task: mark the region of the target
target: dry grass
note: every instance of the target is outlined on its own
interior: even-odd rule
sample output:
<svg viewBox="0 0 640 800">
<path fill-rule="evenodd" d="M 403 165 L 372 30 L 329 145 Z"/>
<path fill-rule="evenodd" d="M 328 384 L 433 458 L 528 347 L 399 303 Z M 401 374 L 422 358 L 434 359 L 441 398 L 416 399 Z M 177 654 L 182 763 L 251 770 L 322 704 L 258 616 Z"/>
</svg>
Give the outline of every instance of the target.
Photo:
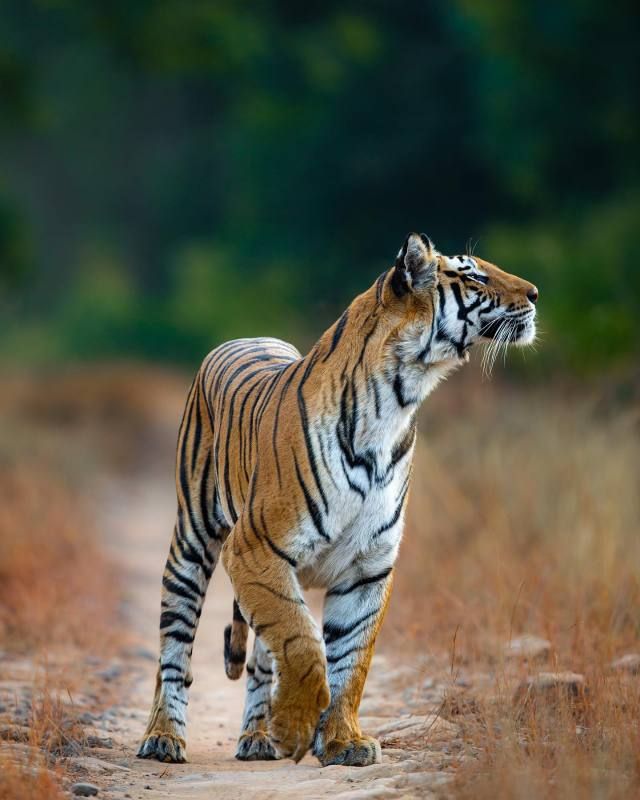
<svg viewBox="0 0 640 800">
<path fill-rule="evenodd" d="M 81 754 L 85 740 L 85 734 L 84 729 L 78 718 L 78 714 L 73 702 L 63 702 L 60 691 L 49 685 L 46 679 L 38 689 L 32 702 L 28 722 L 29 737 L 28 742 L 30 746 L 36 748 L 52 757 Z M 68 693 L 65 699 L 71 701 L 71 695 Z"/>
<path fill-rule="evenodd" d="M 624 402 L 611 389 L 519 388 L 476 382 L 472 376 L 457 376 L 426 404 L 405 540 L 385 637 L 413 651 L 435 657 L 448 651 L 454 675 L 461 670 L 471 680 L 473 701 L 453 718 L 461 723 L 465 757 L 457 768 L 455 793 L 462 798 L 617 797 L 640 796 L 640 676 L 613 676 L 609 662 L 616 656 L 640 649 L 640 413 L 631 382 L 623 386 Z M 546 712 L 519 709 L 512 698 L 519 681 L 541 669 L 573 671 L 584 674 L 588 690 L 579 714 L 564 705 L 561 697 L 546 702 Z M 520 633 L 536 634 L 552 642 L 548 665 L 505 662 L 504 645 Z"/>
<path fill-rule="evenodd" d="M 118 596 L 113 567 L 104 559 L 83 504 L 60 480 L 33 466 L 22 465 L 0 469 L 0 644 L 2 660 L 4 706 L 0 722 L 0 798 L 45 800 L 64 796 L 61 787 L 66 774 L 57 757 L 81 754 L 84 744 L 84 732 L 68 691 L 82 670 L 83 654 L 105 654 L 117 639 L 116 626 Z M 52 665 L 47 664 L 50 655 L 54 653 Z"/>
<path fill-rule="evenodd" d="M 63 765 L 57 762 L 58 757 L 82 754 L 85 743 L 85 733 L 72 704 L 62 702 L 59 690 L 49 685 L 49 681 L 46 677 L 43 683 L 37 687 L 23 725 L 3 726 L 1 738 L 7 743 L 0 753 L 0 800 L 4 798 L 36 800 L 46 800 L 65 796 L 62 792 L 61 787 L 66 776 Z"/>
<path fill-rule="evenodd" d="M 82 503 L 64 483 L 33 465 L 22 465 L 0 469 L 0 645 L 33 653 L 43 648 L 75 645 L 87 649 L 102 649 L 109 634 L 116 611 L 117 598 L 113 569 L 105 560 L 96 541 L 92 523 Z"/>
<path fill-rule="evenodd" d="M 621 798 L 637 797 L 640 789 L 640 740 L 637 727 L 640 710 L 640 694 L 637 680 L 625 681 L 597 671 L 589 671 L 587 675 L 588 694 L 578 707 L 562 694 L 546 700 L 542 707 L 522 710 L 519 705 L 514 705 L 507 681 L 500 681 L 493 696 L 479 702 L 474 714 L 458 718 L 468 757 L 459 765 L 455 779 L 453 796 L 465 798 L 553 798 L 559 800 L 572 797 Z"/>
<path fill-rule="evenodd" d="M 0 756 L 0 800 L 59 800 L 69 796 L 61 789 L 61 778 L 57 771 L 49 769 L 37 754 L 33 754 L 26 761 L 20 762 Z"/>
<path fill-rule="evenodd" d="M 79 687 L 86 696 L 109 698 L 97 675 L 86 675 L 86 656 L 107 658 L 121 641 L 119 610 L 120 595 L 117 572 L 103 552 L 92 509 L 90 489 L 107 469 L 131 464 L 131 455 L 154 423 L 143 407 L 140 384 L 127 376 L 117 380 L 118 370 L 111 369 L 98 380 L 91 372 L 68 376 L 3 379 L 0 395 L 2 461 L 0 465 L 0 657 L 3 682 L 0 709 L 0 798 L 28 798 L 40 800 L 65 796 L 61 787 L 69 777 L 63 757 L 82 754 L 86 742 L 79 711 L 69 691 Z"/>
<path fill-rule="evenodd" d="M 64 690 L 54 687 L 48 674 L 44 673 L 43 678 L 35 681 L 35 693 L 30 701 L 17 703 L 14 715 L 15 722 L 8 724 L 4 723 L 0 728 L 0 739 L 9 742 L 20 743 L 39 750 L 53 759 L 59 756 L 78 755 L 85 741 L 85 733 L 70 693 L 67 688 L 67 702 L 63 702 Z"/>
</svg>

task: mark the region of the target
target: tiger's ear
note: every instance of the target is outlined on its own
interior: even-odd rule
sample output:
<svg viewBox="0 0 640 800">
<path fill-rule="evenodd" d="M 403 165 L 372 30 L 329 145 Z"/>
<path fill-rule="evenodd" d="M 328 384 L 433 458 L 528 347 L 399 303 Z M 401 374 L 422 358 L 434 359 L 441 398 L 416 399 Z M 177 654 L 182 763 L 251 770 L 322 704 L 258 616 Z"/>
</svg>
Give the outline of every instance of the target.
<svg viewBox="0 0 640 800">
<path fill-rule="evenodd" d="M 398 297 L 411 292 L 418 292 L 434 288 L 437 282 L 437 261 L 438 253 L 430 239 L 426 234 L 409 233 L 396 259 L 393 280 L 393 286 Z"/>
</svg>

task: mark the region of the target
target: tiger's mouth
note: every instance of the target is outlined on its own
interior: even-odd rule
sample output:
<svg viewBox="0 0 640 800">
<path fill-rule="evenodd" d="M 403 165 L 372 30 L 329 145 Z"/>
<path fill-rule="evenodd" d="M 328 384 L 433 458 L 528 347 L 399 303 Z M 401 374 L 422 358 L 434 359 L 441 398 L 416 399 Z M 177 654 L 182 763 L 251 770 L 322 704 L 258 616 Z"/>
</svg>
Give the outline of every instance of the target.
<svg viewBox="0 0 640 800">
<path fill-rule="evenodd" d="M 524 312 L 501 316 L 484 325 L 480 332 L 480 338 L 485 341 L 504 344 L 510 344 L 518 346 L 524 346 L 532 344 L 536 336 L 535 311 L 528 310 Z"/>
<path fill-rule="evenodd" d="M 535 340 L 536 332 L 535 317 L 537 312 L 533 309 L 522 312 L 509 313 L 499 317 L 486 324 L 479 332 L 480 341 L 488 343 L 482 357 L 482 370 L 487 376 L 491 373 L 498 357 L 502 354 L 503 358 L 511 345 L 522 347 L 533 344 Z"/>
</svg>

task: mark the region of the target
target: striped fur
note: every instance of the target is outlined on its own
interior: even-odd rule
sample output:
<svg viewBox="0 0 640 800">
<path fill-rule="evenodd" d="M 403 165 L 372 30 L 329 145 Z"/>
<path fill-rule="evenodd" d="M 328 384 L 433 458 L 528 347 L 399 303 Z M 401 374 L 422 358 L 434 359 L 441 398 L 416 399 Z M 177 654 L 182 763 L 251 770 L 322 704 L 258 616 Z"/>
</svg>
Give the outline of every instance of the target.
<svg viewBox="0 0 640 800">
<path fill-rule="evenodd" d="M 478 341 L 529 343 L 535 335 L 535 287 L 478 258 L 441 256 L 425 235 L 410 234 L 392 267 L 356 299 L 304 358 L 290 344 L 267 338 L 236 340 L 221 345 L 206 357 L 192 384 L 179 434 L 176 475 L 179 512 L 163 579 L 160 661 L 152 713 L 138 755 L 166 761 L 184 761 L 187 694 L 193 643 L 207 585 L 221 553 L 236 596 L 232 622 L 225 632 L 225 665 L 228 677 L 238 678 L 243 668 L 249 626 L 256 636 L 248 667 L 247 700 L 237 757 L 243 759 L 290 757 L 299 760 L 311 746 L 322 764 L 370 765 L 379 759 L 379 743 L 359 730 L 358 709 L 375 642 L 389 598 L 409 487 L 418 406 L 439 381 L 467 359 L 469 348 Z M 301 589 L 314 586 L 326 590 L 322 631 L 309 613 Z"/>
</svg>

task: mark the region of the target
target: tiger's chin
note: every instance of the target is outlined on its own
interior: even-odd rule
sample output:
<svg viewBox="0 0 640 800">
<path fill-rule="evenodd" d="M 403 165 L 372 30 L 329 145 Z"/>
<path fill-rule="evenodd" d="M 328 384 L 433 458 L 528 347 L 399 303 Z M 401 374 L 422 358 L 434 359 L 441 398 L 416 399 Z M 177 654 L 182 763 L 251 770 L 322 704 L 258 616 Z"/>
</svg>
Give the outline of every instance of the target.
<svg viewBox="0 0 640 800">
<path fill-rule="evenodd" d="M 524 330 L 512 343 L 516 346 L 521 347 L 525 347 L 533 345 L 536 339 L 536 326 L 534 321 L 526 326 Z"/>
<path fill-rule="evenodd" d="M 516 327 L 512 333 L 512 338 L 510 343 L 518 347 L 526 347 L 535 344 L 537 330 L 536 328 L 535 313 L 531 313 L 525 320 L 518 322 Z"/>
</svg>

